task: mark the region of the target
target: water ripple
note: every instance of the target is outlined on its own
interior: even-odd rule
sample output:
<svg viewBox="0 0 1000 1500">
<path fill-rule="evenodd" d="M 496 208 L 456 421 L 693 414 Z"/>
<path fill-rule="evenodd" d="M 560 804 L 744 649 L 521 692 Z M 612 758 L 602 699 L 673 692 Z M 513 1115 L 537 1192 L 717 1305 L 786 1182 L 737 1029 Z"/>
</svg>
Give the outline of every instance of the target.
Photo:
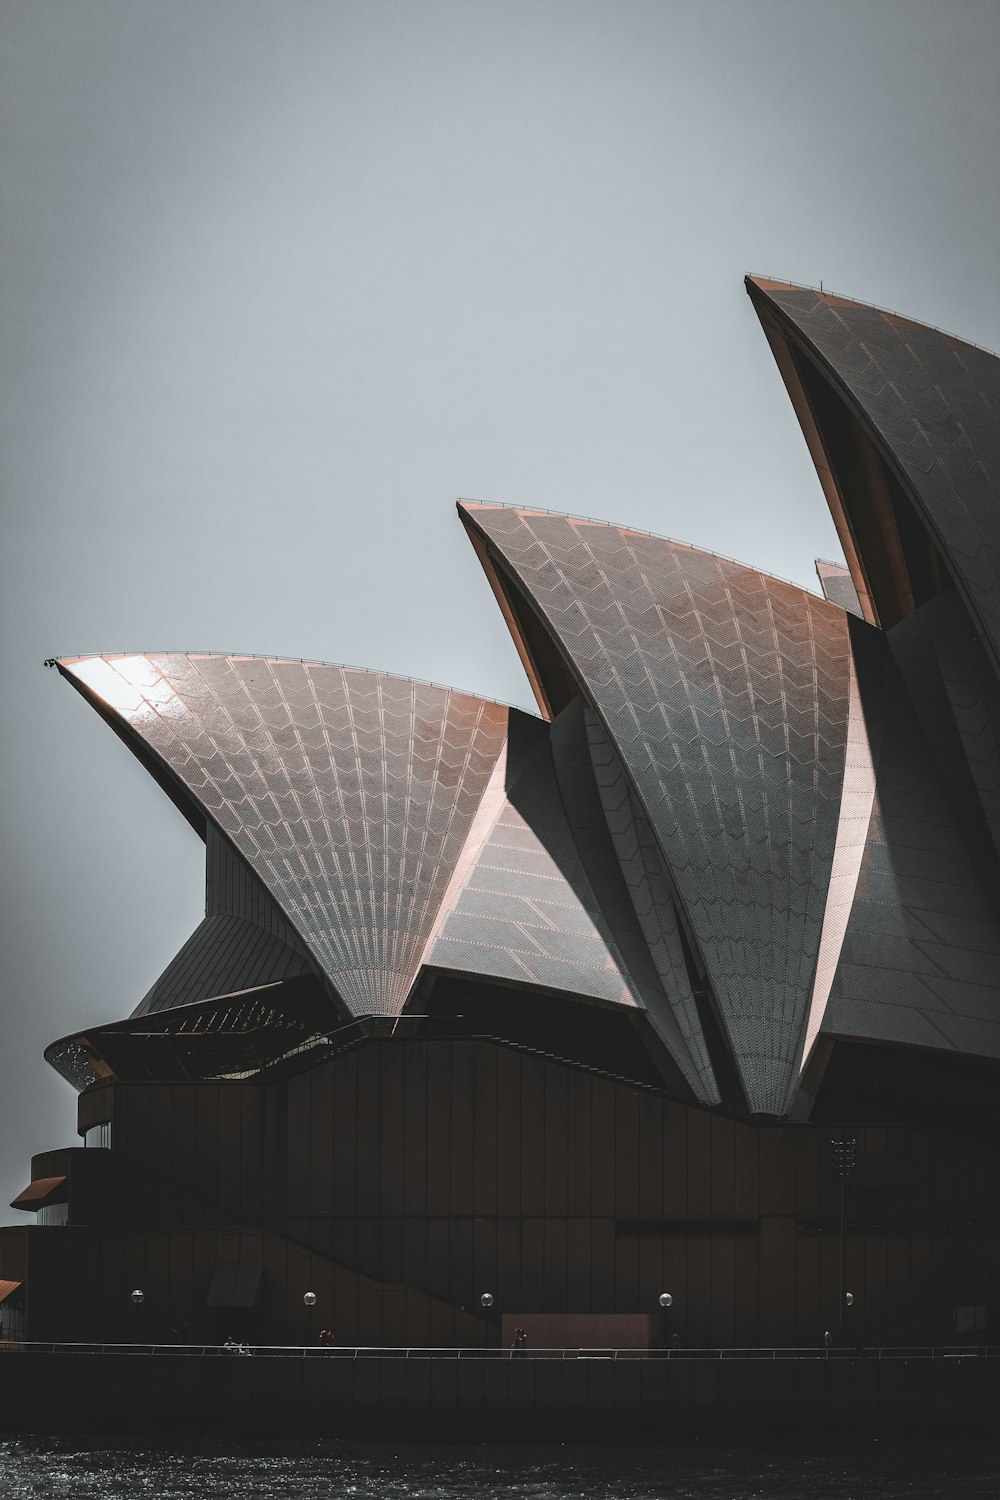
<svg viewBox="0 0 1000 1500">
<path fill-rule="evenodd" d="M 770 1449 L 631 1447 L 481 1447 L 328 1441 L 273 1444 L 182 1442 L 137 1446 L 128 1440 L 0 1439 L 0 1490 L 5 1500 L 66 1496 L 78 1499 L 147 1495 L 159 1500 L 251 1500 L 261 1496 L 284 1500 L 481 1500 L 485 1493 L 503 1500 L 762 1500 L 938 1500 L 942 1497 L 997 1497 L 1000 1493 L 1000 1450 L 987 1444 L 873 1445 L 867 1449 L 779 1452 Z"/>
</svg>

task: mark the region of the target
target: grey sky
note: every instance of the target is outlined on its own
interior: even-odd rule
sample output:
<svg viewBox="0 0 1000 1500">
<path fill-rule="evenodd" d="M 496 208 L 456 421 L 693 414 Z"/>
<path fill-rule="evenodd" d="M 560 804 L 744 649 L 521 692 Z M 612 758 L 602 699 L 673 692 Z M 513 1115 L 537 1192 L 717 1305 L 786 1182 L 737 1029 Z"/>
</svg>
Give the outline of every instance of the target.
<svg viewBox="0 0 1000 1500">
<path fill-rule="evenodd" d="M 530 706 L 530 693 L 492 597 L 453 511 L 455 495 L 527 503 L 617 520 L 680 537 L 815 587 L 812 558 L 839 553 L 815 475 L 741 280 L 747 270 L 828 286 L 1000 348 L 997 260 L 1000 6 L 975 0 L 603 0 L 405 0 L 119 0 L 27 0 L 2 6 L 3 605 L 3 1070 L 0 1207 L 27 1181 L 29 1153 L 74 1141 L 75 1097 L 40 1057 L 55 1036 L 128 1013 L 202 915 L 202 847 L 177 812 L 90 709 L 41 664 L 46 655 L 122 649 L 231 649 L 356 662 L 456 684 Z"/>
</svg>

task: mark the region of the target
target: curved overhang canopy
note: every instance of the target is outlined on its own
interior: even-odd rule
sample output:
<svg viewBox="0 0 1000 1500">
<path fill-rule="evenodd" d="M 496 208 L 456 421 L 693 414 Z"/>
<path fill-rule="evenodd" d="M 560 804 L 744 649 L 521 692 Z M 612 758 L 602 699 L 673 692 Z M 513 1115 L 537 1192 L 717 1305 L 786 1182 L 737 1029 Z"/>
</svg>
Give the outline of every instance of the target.
<svg viewBox="0 0 1000 1500">
<path fill-rule="evenodd" d="M 841 539 L 865 618 L 887 629 L 954 582 L 1000 667 L 1000 358 L 948 334 L 884 310 L 812 289 L 758 277 L 747 277 L 747 289 L 764 328 L 816 466 Z"/>
<path fill-rule="evenodd" d="M 462 503 L 460 514 L 515 615 L 523 652 L 541 629 L 562 664 L 553 686 L 542 657 L 532 655 L 533 670 L 550 702 L 565 682 L 577 681 L 614 744 L 657 841 L 716 1001 L 749 1107 L 755 1113 L 781 1115 L 794 1091 L 811 1013 L 842 802 L 850 700 L 850 646 L 845 612 L 796 587 L 679 543 L 588 520 L 511 507 Z M 830 912 L 842 937 L 843 916 Z M 825 963 L 836 961 L 836 942 Z"/>
</svg>

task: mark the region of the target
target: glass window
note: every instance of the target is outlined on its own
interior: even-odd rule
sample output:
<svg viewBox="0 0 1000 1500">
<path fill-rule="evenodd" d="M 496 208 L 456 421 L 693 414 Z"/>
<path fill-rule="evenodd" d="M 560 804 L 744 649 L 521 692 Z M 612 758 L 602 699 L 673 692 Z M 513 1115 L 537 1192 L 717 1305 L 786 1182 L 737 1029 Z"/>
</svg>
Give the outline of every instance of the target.
<svg viewBox="0 0 1000 1500">
<path fill-rule="evenodd" d="M 84 1132 L 84 1147 L 111 1148 L 111 1121 L 106 1121 L 91 1126 Z"/>
</svg>

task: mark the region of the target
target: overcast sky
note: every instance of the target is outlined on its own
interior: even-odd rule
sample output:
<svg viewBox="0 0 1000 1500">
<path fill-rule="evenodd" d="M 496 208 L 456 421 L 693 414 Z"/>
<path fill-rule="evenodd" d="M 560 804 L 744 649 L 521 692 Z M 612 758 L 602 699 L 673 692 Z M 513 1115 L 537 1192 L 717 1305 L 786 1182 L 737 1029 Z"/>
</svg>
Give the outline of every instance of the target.
<svg viewBox="0 0 1000 1500">
<path fill-rule="evenodd" d="M 840 555 L 816 477 L 741 279 L 748 270 L 829 287 L 999 348 L 1000 8 L 993 0 L 613 0 L 24 0 L 2 6 L 3 616 L 3 1080 L 0 1098 L 0 1209 L 27 1182 L 30 1153 L 75 1142 L 75 1096 L 40 1056 L 56 1036 L 128 1014 L 203 914 L 203 848 L 179 814 L 92 711 L 42 661 L 53 654 L 168 648 L 253 651 L 364 664 L 454 684 L 531 707 L 530 692 L 492 596 L 454 513 L 455 496 L 547 506 L 662 531 L 814 587 L 813 557 Z"/>
</svg>

